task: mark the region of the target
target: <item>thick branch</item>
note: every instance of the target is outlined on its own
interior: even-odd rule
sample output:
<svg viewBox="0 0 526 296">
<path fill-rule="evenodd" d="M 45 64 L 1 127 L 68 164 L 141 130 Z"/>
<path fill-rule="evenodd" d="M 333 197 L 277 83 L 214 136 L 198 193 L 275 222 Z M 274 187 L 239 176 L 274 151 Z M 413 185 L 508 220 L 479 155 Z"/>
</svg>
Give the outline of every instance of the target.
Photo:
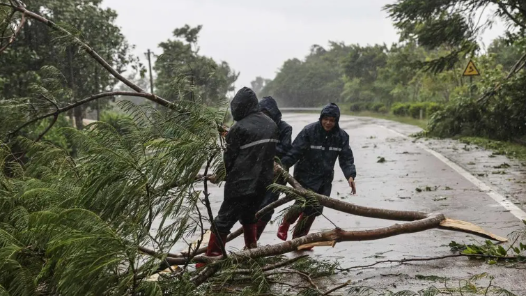
<svg viewBox="0 0 526 296">
<path fill-rule="evenodd" d="M 256 218 L 258 218 L 264 215 L 270 211 L 287 203 L 294 200 L 294 197 L 290 195 L 286 195 L 285 197 L 279 199 L 274 202 L 271 203 L 260 210 L 256 213 Z"/>
<path fill-rule="evenodd" d="M 347 282 L 337 286 L 329 290 L 322 295 L 323 296 L 329 295 L 330 294 L 351 284 L 351 281 L 350 280 L 348 281 Z"/>
<path fill-rule="evenodd" d="M 293 263 L 309 256 L 310 255 L 303 255 L 281 262 L 265 266 L 260 270 L 264 271 L 268 271 L 286 266 L 287 266 Z M 254 271 L 250 269 L 236 269 L 238 270 L 227 271 L 227 273 L 238 274 L 250 274 Z"/>
<path fill-rule="evenodd" d="M 383 219 L 403 221 L 413 221 L 423 219 L 429 216 L 427 213 L 414 211 L 401 211 L 381 209 L 360 206 L 350 203 L 318 194 L 303 188 L 299 182 L 294 179 L 291 175 L 286 172 L 276 163 L 274 169 L 276 173 L 283 174 L 286 178 L 287 182 L 292 186 L 295 193 L 302 196 L 312 196 L 316 198 L 321 205 L 343 212 L 359 216 Z"/>
<path fill-rule="evenodd" d="M 197 287 L 200 285 L 205 282 L 216 273 L 219 271 L 220 267 L 219 265 L 210 265 L 212 266 L 208 266 L 196 276 L 191 279 L 191 282 L 195 285 L 193 286 Z"/>
<path fill-rule="evenodd" d="M 35 141 L 36 142 L 40 141 L 44 136 L 54 125 L 57 121 L 58 117 L 58 114 L 55 114 L 52 121 L 48 127 L 39 135 Z"/>
<path fill-rule="evenodd" d="M 272 203 L 260 210 L 256 213 L 256 217 L 259 217 L 271 210 L 287 203 L 295 199 L 291 196 L 286 196 Z M 226 241 L 229 242 L 243 234 L 243 228 L 241 227 L 235 231 L 230 233 L 227 237 Z M 168 254 L 168 257 L 178 258 L 183 257 L 187 257 L 188 253 L 184 252 L 180 252 L 182 253 L 178 255 L 170 254 Z M 202 247 L 195 253 L 197 254 L 201 254 L 206 252 L 206 247 Z"/>
<path fill-rule="evenodd" d="M 245 258 L 257 258 L 280 255 L 297 250 L 302 245 L 318 242 L 331 241 L 352 241 L 375 240 L 401 234 L 418 232 L 438 227 L 441 221 L 445 219 L 442 214 L 430 214 L 427 218 L 420 220 L 402 224 L 395 224 L 391 226 L 372 230 L 354 231 L 346 231 L 339 229 L 316 233 L 309 234 L 309 235 L 274 245 L 255 248 L 234 253 L 230 255 L 234 260 L 242 260 Z"/>
</svg>

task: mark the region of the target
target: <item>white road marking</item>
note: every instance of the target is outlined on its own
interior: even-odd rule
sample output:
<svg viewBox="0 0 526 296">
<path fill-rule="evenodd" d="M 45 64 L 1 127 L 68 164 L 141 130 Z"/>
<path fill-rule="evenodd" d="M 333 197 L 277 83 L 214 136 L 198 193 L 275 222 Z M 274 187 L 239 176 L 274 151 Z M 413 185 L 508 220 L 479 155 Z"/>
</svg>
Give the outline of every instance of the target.
<svg viewBox="0 0 526 296">
<path fill-rule="evenodd" d="M 470 173 L 441 154 L 429 148 L 425 145 L 421 143 L 416 143 L 416 146 L 431 154 L 450 167 L 485 193 L 497 202 L 503 207 L 516 217 L 521 220 L 526 220 L 526 213 L 512 202 L 494 190 L 488 185 L 471 174 Z M 401 137 L 408 139 L 408 137 L 396 131 L 381 125 L 377 125 Z"/>
</svg>

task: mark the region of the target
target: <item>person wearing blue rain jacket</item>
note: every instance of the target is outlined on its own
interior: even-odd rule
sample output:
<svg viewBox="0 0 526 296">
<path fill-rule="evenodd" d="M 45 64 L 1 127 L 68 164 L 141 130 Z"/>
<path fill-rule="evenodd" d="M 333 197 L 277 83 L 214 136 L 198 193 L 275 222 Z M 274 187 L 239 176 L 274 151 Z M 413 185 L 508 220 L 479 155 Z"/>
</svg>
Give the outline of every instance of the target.
<svg viewBox="0 0 526 296">
<path fill-rule="evenodd" d="M 292 127 L 284 121 L 282 119 L 282 115 L 275 100 L 271 96 L 267 96 L 259 101 L 260 110 L 274 121 L 278 128 L 278 139 L 279 141 L 276 146 L 276 156 L 280 159 L 285 156 L 292 147 Z M 274 212 L 274 210 L 272 210 L 260 217 L 257 223 L 257 238 L 259 239 L 266 226 L 271 219 Z M 261 209 L 275 201 L 279 198 L 279 192 L 274 192 L 271 190 L 267 190 L 262 203 L 259 209 Z M 275 182 L 282 185 L 286 185 L 284 178 L 280 178 Z"/>
<path fill-rule="evenodd" d="M 350 147 L 348 134 L 339 126 L 340 112 L 339 108 L 335 103 L 330 103 L 323 108 L 320 115 L 319 121 L 305 126 L 295 139 L 291 149 L 281 160 L 286 169 L 295 165 L 294 178 L 304 187 L 322 195 L 330 196 L 334 174 L 334 168 L 337 157 L 344 175 L 348 182 L 353 194 L 356 194 L 355 178 L 356 172 L 353 153 Z M 302 211 L 294 207 L 286 213 L 276 235 L 282 240 L 286 240 L 290 225 L 298 221 L 293 233 L 293 239 L 307 235 L 316 217 L 322 214 L 323 206 L 313 202 L 307 202 Z M 296 205 L 301 205 L 302 201 L 297 201 Z"/>
</svg>

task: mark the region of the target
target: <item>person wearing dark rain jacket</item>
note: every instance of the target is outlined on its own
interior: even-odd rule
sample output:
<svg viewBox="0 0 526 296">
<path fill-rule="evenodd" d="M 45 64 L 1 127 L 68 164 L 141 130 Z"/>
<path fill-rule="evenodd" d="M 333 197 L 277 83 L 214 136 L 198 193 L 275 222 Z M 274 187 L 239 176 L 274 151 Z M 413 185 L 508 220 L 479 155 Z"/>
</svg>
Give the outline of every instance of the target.
<svg viewBox="0 0 526 296">
<path fill-rule="evenodd" d="M 326 196 L 330 196 L 334 174 L 334 167 L 337 157 L 344 175 L 352 189 L 352 194 L 356 193 L 354 179 L 356 175 L 353 153 L 350 147 L 348 134 L 339 126 L 340 110 L 336 104 L 331 103 L 323 108 L 318 122 L 307 125 L 294 140 L 292 149 L 282 159 L 282 163 L 287 169 L 295 164 L 294 178 L 305 188 Z M 277 236 L 282 240 L 286 240 L 289 227 L 300 217 L 293 233 L 293 239 L 307 235 L 316 217 L 322 214 L 323 207 L 307 201 L 303 211 L 293 208 L 286 213 L 282 223 L 279 227 Z M 301 206 L 301 202 L 297 200 L 296 205 Z"/>
<path fill-rule="evenodd" d="M 282 121 L 282 115 L 275 100 L 270 96 L 260 99 L 259 104 L 261 111 L 272 119 L 277 124 L 279 137 L 279 142 L 276 147 L 276 156 L 281 159 L 292 147 L 291 139 L 292 133 L 292 127 L 284 121 Z M 266 226 L 271 219 L 275 210 L 271 210 L 260 218 L 257 223 L 257 238 L 259 239 Z M 267 190 L 265 197 L 259 209 L 261 209 L 275 201 L 279 198 L 279 192 L 274 192 L 271 190 Z M 276 181 L 278 184 L 285 185 L 286 181 L 282 178 Z"/>
<path fill-rule="evenodd" d="M 236 122 L 226 136 L 226 150 L 224 154 L 224 162 L 227 175 L 224 190 L 224 199 L 219 211 L 214 220 L 217 232 L 213 228 L 206 252 L 206 256 L 220 256 L 228 235 L 231 229 L 238 220 L 243 225 L 245 244 L 247 248 L 257 248 L 257 228 L 255 215 L 265 195 L 266 189 L 273 181 L 273 168 L 278 138 L 277 126 L 269 117 L 259 111 L 258 99 L 251 89 L 245 87 L 237 92 L 231 103 L 231 113 Z M 196 264 L 198 268 L 205 264 Z"/>
</svg>

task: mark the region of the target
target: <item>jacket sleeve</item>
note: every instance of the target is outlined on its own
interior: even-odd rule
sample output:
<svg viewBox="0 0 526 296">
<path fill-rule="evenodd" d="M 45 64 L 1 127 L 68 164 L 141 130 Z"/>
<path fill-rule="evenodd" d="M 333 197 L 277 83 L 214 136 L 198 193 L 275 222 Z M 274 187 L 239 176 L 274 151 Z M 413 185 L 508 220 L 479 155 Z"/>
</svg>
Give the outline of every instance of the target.
<svg viewBox="0 0 526 296">
<path fill-rule="evenodd" d="M 353 153 L 350 147 L 349 140 L 349 136 L 345 137 L 344 143 L 341 151 L 339 154 L 339 160 L 340 166 L 343 172 L 343 173 L 347 180 L 351 177 L 354 179 L 356 178 L 356 170 L 354 162 L 354 158 Z"/>
<path fill-rule="evenodd" d="M 241 142 L 240 140 L 241 138 L 239 129 L 233 126 L 226 136 L 226 149 L 224 153 L 224 161 L 226 173 L 228 175 L 232 169 L 240 150 Z"/>
<path fill-rule="evenodd" d="M 291 140 L 292 132 L 292 127 L 288 126 L 282 131 L 280 135 L 279 142 L 276 148 L 278 157 L 282 158 L 291 150 L 292 146 L 292 138 Z"/>
<path fill-rule="evenodd" d="M 292 167 L 292 166 L 298 162 L 304 153 L 310 146 L 310 141 L 305 128 L 297 136 L 292 144 L 292 148 L 288 152 L 281 160 L 283 165 L 284 165 L 288 168 Z"/>
</svg>

